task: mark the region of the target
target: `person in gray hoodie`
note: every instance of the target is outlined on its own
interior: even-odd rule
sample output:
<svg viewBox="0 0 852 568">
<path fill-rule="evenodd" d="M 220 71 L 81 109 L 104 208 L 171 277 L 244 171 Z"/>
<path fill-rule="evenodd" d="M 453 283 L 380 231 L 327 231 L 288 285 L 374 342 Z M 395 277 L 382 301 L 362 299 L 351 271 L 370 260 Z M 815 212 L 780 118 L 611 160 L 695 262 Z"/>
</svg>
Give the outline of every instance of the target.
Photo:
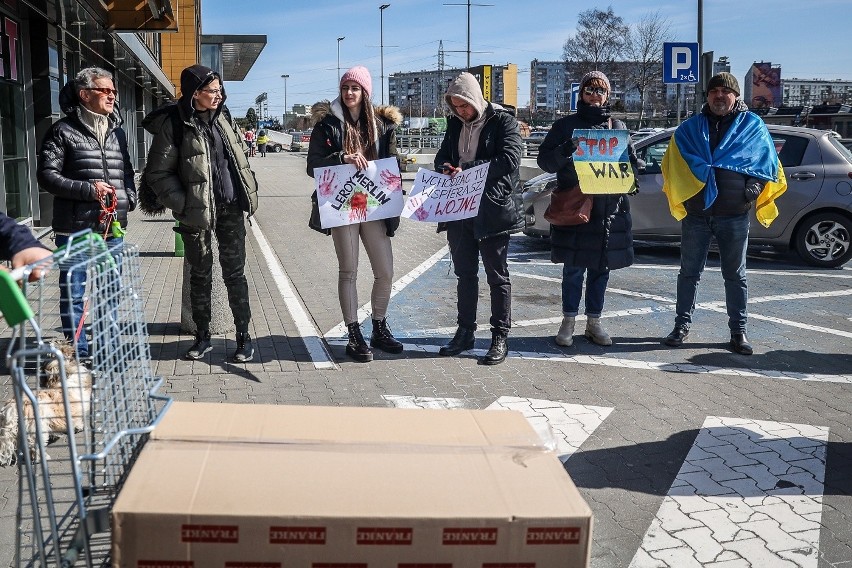
<svg viewBox="0 0 852 568">
<path fill-rule="evenodd" d="M 450 343 L 440 349 L 440 355 L 456 355 L 473 347 L 477 313 L 479 257 L 481 256 L 490 290 L 492 342 L 488 351 L 479 364 L 494 365 L 504 362 L 508 351 L 507 339 L 511 323 L 511 287 L 507 259 L 510 233 L 522 231 L 523 225 L 519 172 L 523 144 L 517 121 L 509 110 L 484 99 L 480 85 L 472 74 L 463 71 L 449 86 L 445 98 L 451 112 L 443 142 L 435 158 L 435 168 L 452 176 L 466 169 L 489 162 L 489 167 L 484 191 L 477 216 L 462 220 L 439 224 L 438 231 L 446 230 L 457 281 L 457 330 Z"/>
</svg>

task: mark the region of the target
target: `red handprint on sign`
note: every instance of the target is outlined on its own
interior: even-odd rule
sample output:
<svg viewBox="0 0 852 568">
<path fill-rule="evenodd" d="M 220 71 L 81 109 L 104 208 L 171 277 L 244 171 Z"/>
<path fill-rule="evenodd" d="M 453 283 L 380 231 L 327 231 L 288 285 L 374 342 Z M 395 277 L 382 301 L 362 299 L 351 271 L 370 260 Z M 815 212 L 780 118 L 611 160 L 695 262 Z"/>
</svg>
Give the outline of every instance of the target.
<svg viewBox="0 0 852 568">
<path fill-rule="evenodd" d="M 366 221 L 367 213 L 367 206 L 368 202 L 366 194 L 361 192 L 355 192 L 350 201 L 350 220 L 361 222 Z"/>
<path fill-rule="evenodd" d="M 424 221 L 429 215 L 428 211 L 421 206 L 417 208 L 414 212 L 415 217 L 420 221 Z"/>
<path fill-rule="evenodd" d="M 388 187 L 391 192 L 395 192 L 401 190 L 401 185 L 402 177 L 394 174 L 389 170 L 383 170 L 380 174 L 381 181 Z"/>
<path fill-rule="evenodd" d="M 318 188 L 318 193 L 324 197 L 329 197 L 332 193 L 334 189 L 334 183 L 336 179 L 336 174 L 330 170 L 325 170 L 322 176 L 319 181 Z"/>
</svg>

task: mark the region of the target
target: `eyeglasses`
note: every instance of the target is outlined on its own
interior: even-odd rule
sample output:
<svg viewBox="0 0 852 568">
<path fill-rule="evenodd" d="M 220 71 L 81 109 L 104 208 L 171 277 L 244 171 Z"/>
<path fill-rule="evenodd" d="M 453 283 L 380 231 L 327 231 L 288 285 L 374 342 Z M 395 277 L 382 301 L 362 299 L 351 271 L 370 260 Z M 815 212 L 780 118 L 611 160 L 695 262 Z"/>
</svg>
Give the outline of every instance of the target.
<svg viewBox="0 0 852 568">
<path fill-rule="evenodd" d="M 221 89 L 200 89 L 200 91 L 207 93 L 214 96 L 219 96 L 223 93 Z"/>
<path fill-rule="evenodd" d="M 118 91 L 114 89 L 103 87 L 89 87 L 84 90 L 95 91 L 105 96 L 111 95 L 117 99 Z"/>
<path fill-rule="evenodd" d="M 604 96 L 608 93 L 607 89 L 600 87 L 585 87 L 583 90 L 584 94 L 589 95 L 593 95 Z"/>
</svg>

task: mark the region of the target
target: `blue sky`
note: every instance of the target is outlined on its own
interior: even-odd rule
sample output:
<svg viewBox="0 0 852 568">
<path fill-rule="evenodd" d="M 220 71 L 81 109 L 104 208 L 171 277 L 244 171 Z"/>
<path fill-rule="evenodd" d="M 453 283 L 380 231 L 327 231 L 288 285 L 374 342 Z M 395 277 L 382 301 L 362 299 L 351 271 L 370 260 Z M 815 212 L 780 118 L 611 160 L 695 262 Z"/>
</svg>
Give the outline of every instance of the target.
<svg viewBox="0 0 852 568">
<path fill-rule="evenodd" d="M 439 40 L 443 40 L 446 67 L 465 67 L 466 61 L 467 7 L 446 4 L 465 4 L 467 0 L 392 0 L 388 2 L 356 0 L 202 0 L 202 32 L 206 34 L 267 34 L 268 44 L 244 81 L 227 83 L 229 108 L 241 117 L 259 93 L 268 92 L 270 113 L 281 116 L 284 106 L 284 80 L 280 76 L 287 73 L 287 105 L 308 104 L 337 95 L 337 37 L 346 36 L 340 44 L 340 67 L 344 69 L 359 64 L 370 68 L 374 80 L 374 101 L 380 102 L 380 3 L 391 4 L 384 12 L 384 73 L 437 69 Z M 734 74 L 741 80 L 754 60 L 781 64 L 782 78 L 852 79 L 852 13 L 847 0 L 753 2 L 749 0 L 707 0 L 703 2 L 704 22 L 704 51 L 713 50 L 715 57 L 729 56 Z M 656 9 L 670 22 L 675 41 L 697 41 L 697 1 L 656 1 L 616 0 L 599 4 L 570 2 L 566 0 L 473 0 L 474 4 L 492 5 L 471 8 L 471 51 L 471 65 L 517 63 L 519 70 L 519 106 L 526 106 L 529 99 L 529 69 L 531 59 L 560 60 L 564 41 L 574 33 L 580 10 L 611 8 L 630 25 Z"/>
</svg>

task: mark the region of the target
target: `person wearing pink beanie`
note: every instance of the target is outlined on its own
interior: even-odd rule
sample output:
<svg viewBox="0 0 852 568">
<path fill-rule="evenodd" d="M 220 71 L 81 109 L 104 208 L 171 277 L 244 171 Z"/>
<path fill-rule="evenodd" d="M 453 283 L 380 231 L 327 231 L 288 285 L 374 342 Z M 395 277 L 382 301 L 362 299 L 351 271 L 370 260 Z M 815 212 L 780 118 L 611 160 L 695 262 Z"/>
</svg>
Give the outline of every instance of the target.
<svg viewBox="0 0 852 568">
<path fill-rule="evenodd" d="M 338 295 L 348 333 L 347 354 L 358 362 L 369 362 L 374 358 L 370 346 L 395 355 L 402 352 L 404 346 L 394 338 L 385 319 L 393 280 L 393 256 L 391 239 L 399 225 L 399 217 L 388 219 L 368 221 L 325 230 L 310 222 L 311 227 L 332 236 L 339 265 Z M 313 127 L 307 158 L 307 173 L 313 178 L 315 168 L 346 164 L 354 165 L 358 170 L 368 168 L 368 161 L 397 156 L 396 141 L 396 128 L 402 121 L 402 115 L 398 108 L 390 106 L 374 107 L 371 101 L 372 81 L 369 70 L 361 65 L 346 71 L 340 80 L 338 97 L 333 101 L 321 101 L 312 106 Z M 371 299 L 373 329 L 369 346 L 363 337 L 358 319 L 357 276 L 359 249 L 359 238 L 367 252 L 374 277 Z M 314 192 L 312 219 L 318 218 L 318 206 Z"/>
</svg>

